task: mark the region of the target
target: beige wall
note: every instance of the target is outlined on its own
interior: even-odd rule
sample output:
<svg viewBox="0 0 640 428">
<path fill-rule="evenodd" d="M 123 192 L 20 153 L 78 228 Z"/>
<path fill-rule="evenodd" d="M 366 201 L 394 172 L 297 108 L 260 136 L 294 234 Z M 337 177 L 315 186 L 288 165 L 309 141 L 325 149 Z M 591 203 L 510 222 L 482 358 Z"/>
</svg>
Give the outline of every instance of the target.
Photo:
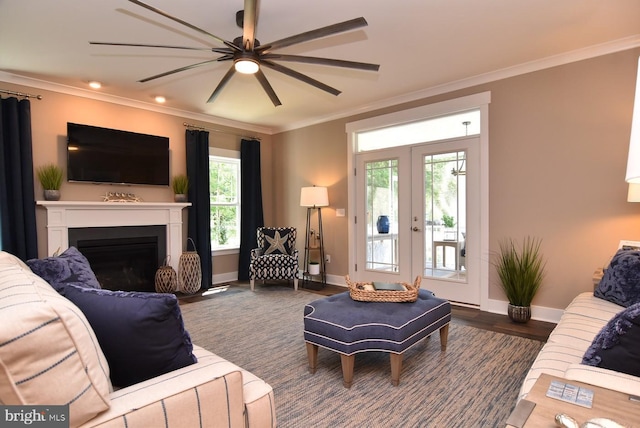
<svg viewBox="0 0 640 428">
<path fill-rule="evenodd" d="M 309 127 L 281 134 L 274 137 L 274 157 L 281 160 L 286 167 L 274 167 L 274 188 L 276 212 L 275 226 L 295 226 L 298 230 L 298 237 L 296 245 L 301 255 L 300 260 L 303 261 L 305 233 L 306 229 L 306 208 L 300 206 L 300 188 L 314 185 L 327 187 L 330 206 L 322 209 L 325 253 L 331 255 L 331 263 L 327 265 L 327 274 L 344 275 L 348 272 L 347 243 L 348 211 L 346 217 L 336 217 L 336 208 L 347 208 L 347 155 L 346 136 L 342 120 Z M 317 230 L 317 218 L 315 212 L 311 227 Z"/>
<path fill-rule="evenodd" d="M 499 240 L 505 237 L 521 238 L 530 235 L 542 238 L 544 254 L 548 260 L 547 277 L 543 288 L 534 301 L 535 305 L 562 308 L 579 292 L 592 289 L 591 277 L 595 268 L 603 265 L 615 250 L 620 239 L 640 240 L 640 205 L 627 203 L 624 179 L 639 48 L 503 80 L 402 105 L 271 136 L 261 134 L 263 190 L 266 225 L 282 226 L 293 225 L 299 229 L 298 248 L 303 251 L 306 210 L 299 206 L 300 187 L 311 185 L 323 185 L 329 188 L 330 207 L 323 209 L 326 252 L 333 257 L 326 269 L 330 275 L 342 276 L 348 273 L 347 230 L 350 213 L 345 217 L 336 217 L 334 210 L 347 207 L 347 141 L 344 124 L 356 120 L 485 91 L 491 91 L 489 140 L 490 144 L 490 250 L 495 251 Z M 79 97 L 2 83 L 2 88 L 45 95 L 43 101 L 31 101 L 35 167 L 53 160 L 62 166 L 66 164 L 64 149 L 67 121 L 168 136 L 172 150 L 171 174 L 185 172 L 184 121 L 240 134 L 241 130 Z M 112 186 L 63 183 L 62 192 L 65 200 L 97 200 L 108 191 L 120 190 Z M 125 189 L 137 194 L 147 201 L 171 201 L 172 195 L 168 188 L 133 187 Z M 228 148 L 239 148 L 239 137 L 211 132 L 210 145 Z M 225 256 L 214 259 L 214 273 L 234 272 L 237 268 L 237 256 Z M 40 253 L 45 256 L 44 221 L 39 211 L 38 228 Z M 489 298 L 504 300 L 491 271 Z M 35 194 L 40 198 L 41 190 L 38 183 Z"/>
<path fill-rule="evenodd" d="M 211 131 L 209 136 L 210 146 L 233 150 L 240 150 L 240 135 L 246 134 L 255 135 L 255 133 L 190 119 L 91 99 L 5 83 L 0 83 L 3 89 L 43 95 L 43 100 L 31 100 L 34 170 L 44 164 L 52 162 L 66 168 L 66 130 L 67 122 L 78 123 L 170 137 L 170 175 L 186 173 L 186 154 L 184 122 L 222 131 L 218 132 Z M 100 201 L 102 196 L 109 192 L 121 191 L 134 193 L 146 202 L 173 201 L 173 195 L 169 186 L 123 186 L 100 184 L 72 183 L 64 181 L 61 190 L 62 200 L 87 201 Z M 262 171 L 265 178 L 263 191 L 265 195 L 265 219 L 271 221 L 273 214 L 273 208 L 270 203 L 272 190 L 271 183 L 271 135 L 257 134 L 261 139 Z M 214 257 L 214 274 L 233 272 L 237 271 L 238 261 L 237 255 Z M 37 208 L 37 216 L 39 257 L 46 256 L 46 224 L 44 208 Z M 35 199 L 42 199 L 42 189 L 36 179 Z M 185 224 L 184 235 L 186 248 L 186 209 L 183 215 Z"/>
<path fill-rule="evenodd" d="M 489 122 L 490 252 L 495 251 L 499 240 L 508 237 L 520 239 L 528 235 L 543 238 L 542 248 L 547 261 L 547 275 L 544 286 L 532 304 L 563 309 L 578 292 L 592 289 L 591 277 L 595 269 L 603 265 L 613 253 L 621 239 L 640 240 L 640 205 L 626 202 L 627 185 L 624 181 L 639 48 L 507 79 L 395 107 L 279 134 L 274 136 L 274 156 L 280 157 L 287 167 L 274 168 L 275 195 L 277 202 L 276 223 L 296 225 L 302 231 L 305 226 L 305 210 L 299 206 L 299 188 L 311 184 L 329 186 L 330 207 L 323 211 L 326 252 L 332 255 L 332 263 L 326 267 L 329 275 L 345 275 L 348 271 L 347 230 L 349 217 L 335 218 L 335 208 L 347 208 L 347 138 L 344 124 L 360 119 L 485 91 L 491 91 Z M 491 269 L 489 299 L 506 300 L 497 286 L 495 273 Z"/>
</svg>

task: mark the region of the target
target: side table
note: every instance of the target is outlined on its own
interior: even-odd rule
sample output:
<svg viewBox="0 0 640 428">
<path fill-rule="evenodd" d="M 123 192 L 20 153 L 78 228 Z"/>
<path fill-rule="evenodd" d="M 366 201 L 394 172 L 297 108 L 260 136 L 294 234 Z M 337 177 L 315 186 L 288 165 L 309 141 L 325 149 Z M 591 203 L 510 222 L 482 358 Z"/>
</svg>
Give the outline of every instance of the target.
<svg viewBox="0 0 640 428">
<path fill-rule="evenodd" d="M 535 403 L 535 407 L 523 424 L 510 417 L 505 427 L 510 428 L 557 428 L 555 421 L 555 414 L 563 413 L 573 418 L 580 424 L 592 418 L 607 418 L 627 427 L 635 427 L 640 426 L 640 401 L 636 401 L 638 397 L 633 398 L 628 394 L 550 375 L 542 373 L 525 399 L 521 400 L 512 413 L 512 417 L 518 412 L 518 408 L 526 406 L 526 401 Z M 547 397 L 546 393 L 553 380 L 557 380 L 594 391 L 593 406 L 589 408 Z"/>
<path fill-rule="evenodd" d="M 599 284 L 604 275 L 604 270 L 603 268 L 599 268 L 595 270 L 595 271 L 592 278 L 594 289 L 595 290 Z"/>
</svg>

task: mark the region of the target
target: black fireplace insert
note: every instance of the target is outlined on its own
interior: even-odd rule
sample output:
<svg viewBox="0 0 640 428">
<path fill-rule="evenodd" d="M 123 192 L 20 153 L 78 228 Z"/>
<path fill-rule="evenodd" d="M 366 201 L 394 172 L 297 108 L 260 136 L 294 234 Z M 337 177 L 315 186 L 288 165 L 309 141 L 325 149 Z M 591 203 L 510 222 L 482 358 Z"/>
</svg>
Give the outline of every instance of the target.
<svg viewBox="0 0 640 428">
<path fill-rule="evenodd" d="M 155 292 L 155 274 L 157 270 L 163 263 L 166 252 L 166 226 L 128 226 L 75 228 L 69 229 L 69 246 L 75 246 L 87 259 L 103 289 L 113 290 Z"/>
</svg>

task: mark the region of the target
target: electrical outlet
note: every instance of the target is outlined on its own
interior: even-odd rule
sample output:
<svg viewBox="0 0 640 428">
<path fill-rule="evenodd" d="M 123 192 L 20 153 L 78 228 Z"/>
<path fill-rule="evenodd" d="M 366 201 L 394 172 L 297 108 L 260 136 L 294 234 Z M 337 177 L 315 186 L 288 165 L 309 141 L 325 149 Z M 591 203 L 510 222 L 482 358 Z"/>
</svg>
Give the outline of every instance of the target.
<svg viewBox="0 0 640 428">
<path fill-rule="evenodd" d="M 331 255 L 327 254 L 326 256 L 325 254 L 325 261 L 326 263 L 330 263 L 331 261 Z"/>
</svg>

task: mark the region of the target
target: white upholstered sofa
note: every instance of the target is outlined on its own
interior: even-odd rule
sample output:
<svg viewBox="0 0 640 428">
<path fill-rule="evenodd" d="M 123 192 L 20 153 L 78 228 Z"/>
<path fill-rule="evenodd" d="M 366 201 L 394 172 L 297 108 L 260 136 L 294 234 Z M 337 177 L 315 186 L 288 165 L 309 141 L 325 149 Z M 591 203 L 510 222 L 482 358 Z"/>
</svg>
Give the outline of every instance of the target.
<svg viewBox="0 0 640 428">
<path fill-rule="evenodd" d="M 520 391 L 519 399 L 524 398 L 542 373 L 553 375 L 635 395 L 640 393 L 640 377 L 598 367 L 581 364 L 584 355 L 593 342 L 595 337 L 613 317 L 626 308 L 594 296 L 593 292 L 585 292 L 578 295 L 566 308 L 559 322 L 550 335 L 547 342 L 542 348 L 525 378 Z"/>
<path fill-rule="evenodd" d="M 116 390 L 112 386 L 109 375 L 109 366 L 90 324 L 78 307 L 57 292 L 19 259 L 5 252 L 0 252 L 0 403 L 7 405 L 69 405 L 70 427 L 77 427 L 247 427 L 276 427 L 274 398 L 272 388 L 259 378 L 216 355 L 195 345 L 192 350 L 197 362 L 150 379 Z"/>
</svg>

